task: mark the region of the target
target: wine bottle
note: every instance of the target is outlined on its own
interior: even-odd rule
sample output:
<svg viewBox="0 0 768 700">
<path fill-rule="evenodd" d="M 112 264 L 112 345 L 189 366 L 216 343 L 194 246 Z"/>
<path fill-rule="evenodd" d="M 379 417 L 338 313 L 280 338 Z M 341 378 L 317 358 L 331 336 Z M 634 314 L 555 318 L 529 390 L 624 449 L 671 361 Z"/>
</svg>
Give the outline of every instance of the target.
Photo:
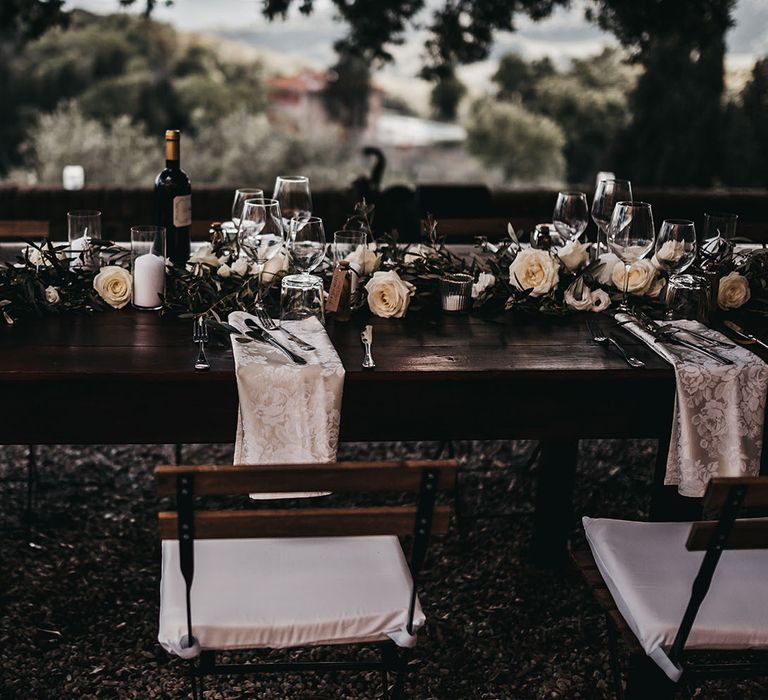
<svg viewBox="0 0 768 700">
<path fill-rule="evenodd" d="M 191 210 L 191 187 L 189 179 L 180 167 L 180 132 L 176 130 L 166 130 L 165 136 L 166 167 L 155 179 L 155 199 L 158 225 L 166 228 L 166 248 L 168 257 L 174 265 L 183 267 L 190 255 Z"/>
</svg>

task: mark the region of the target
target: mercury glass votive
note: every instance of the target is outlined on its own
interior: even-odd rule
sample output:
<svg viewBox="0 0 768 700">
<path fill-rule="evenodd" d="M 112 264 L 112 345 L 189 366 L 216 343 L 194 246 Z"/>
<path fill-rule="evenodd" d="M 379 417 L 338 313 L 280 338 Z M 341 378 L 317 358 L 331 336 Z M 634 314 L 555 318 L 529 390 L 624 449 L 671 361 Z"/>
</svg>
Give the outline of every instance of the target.
<svg viewBox="0 0 768 700">
<path fill-rule="evenodd" d="M 460 273 L 456 273 L 447 275 L 440 279 L 441 306 L 444 311 L 453 312 L 468 312 L 471 306 L 471 294 L 473 279 L 471 275 Z"/>
<path fill-rule="evenodd" d="M 157 226 L 138 226 L 131 229 L 132 304 L 136 309 L 151 310 L 161 309 L 165 292 L 165 281 L 166 273 L 165 269 L 166 243 L 165 228 Z"/>
</svg>

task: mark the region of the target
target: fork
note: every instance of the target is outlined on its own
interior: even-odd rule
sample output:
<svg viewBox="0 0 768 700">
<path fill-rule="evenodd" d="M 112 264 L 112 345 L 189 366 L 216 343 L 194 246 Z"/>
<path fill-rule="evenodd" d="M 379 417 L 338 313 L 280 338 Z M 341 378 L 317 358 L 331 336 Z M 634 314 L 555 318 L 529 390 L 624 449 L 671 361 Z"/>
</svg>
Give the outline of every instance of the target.
<svg viewBox="0 0 768 700">
<path fill-rule="evenodd" d="M 592 321 L 588 320 L 587 323 L 588 328 L 594 342 L 601 345 L 614 347 L 628 364 L 634 368 L 641 368 L 645 366 L 644 362 L 628 354 L 622 346 L 611 336 L 607 336 L 599 325 Z"/>
<path fill-rule="evenodd" d="M 263 328 L 269 331 L 280 331 L 299 347 L 303 350 L 308 351 L 314 351 L 316 348 L 276 323 L 262 306 L 257 306 L 254 311 L 254 314 Z M 248 318 L 245 322 L 248 323 Z"/>
<path fill-rule="evenodd" d="M 198 356 L 194 366 L 195 370 L 206 370 L 210 368 L 210 364 L 207 359 L 204 347 L 208 340 L 208 329 L 202 317 L 195 320 L 193 330 L 193 342 L 198 344 L 199 348 Z"/>
</svg>

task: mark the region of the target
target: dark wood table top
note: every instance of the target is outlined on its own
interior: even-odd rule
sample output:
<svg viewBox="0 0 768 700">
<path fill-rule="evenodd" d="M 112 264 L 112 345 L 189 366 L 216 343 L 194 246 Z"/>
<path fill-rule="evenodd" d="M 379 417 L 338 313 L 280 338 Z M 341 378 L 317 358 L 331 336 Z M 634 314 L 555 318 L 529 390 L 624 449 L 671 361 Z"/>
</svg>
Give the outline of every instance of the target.
<svg viewBox="0 0 768 700">
<path fill-rule="evenodd" d="M 669 429 L 674 392 L 674 373 L 667 363 L 623 331 L 617 331 L 635 355 L 646 362 L 646 369 L 630 369 L 619 357 L 590 342 L 584 314 L 559 318 L 514 316 L 502 325 L 470 316 L 411 314 L 403 320 L 373 319 L 375 371 L 362 371 L 359 331 L 368 318 L 363 315 L 345 324 L 329 323 L 328 331 L 347 370 L 342 417 L 342 440 L 382 439 L 636 437 L 661 435 Z M 191 340 L 191 321 L 125 310 L 86 316 L 75 315 L 24 321 L 0 330 L 0 405 L 4 406 L 0 435 L 1 443 L 200 442 L 232 441 L 234 434 L 237 399 L 231 348 L 209 346 L 210 372 L 197 372 L 192 368 L 196 352 Z M 613 324 L 607 316 L 600 321 L 608 328 Z"/>
</svg>

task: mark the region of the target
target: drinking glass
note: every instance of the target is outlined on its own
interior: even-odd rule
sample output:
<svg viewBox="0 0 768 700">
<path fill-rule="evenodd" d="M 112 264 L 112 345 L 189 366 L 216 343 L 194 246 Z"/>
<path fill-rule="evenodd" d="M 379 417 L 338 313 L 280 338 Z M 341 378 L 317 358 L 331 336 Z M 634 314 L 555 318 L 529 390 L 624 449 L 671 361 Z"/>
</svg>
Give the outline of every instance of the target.
<svg viewBox="0 0 768 700">
<path fill-rule="evenodd" d="M 686 270 L 693 262 L 696 256 L 697 248 L 695 225 L 693 221 L 682 219 L 664 219 L 655 246 L 655 258 L 658 266 L 665 270 L 673 276 Z"/>
<path fill-rule="evenodd" d="M 308 218 L 312 212 L 312 203 L 308 176 L 277 176 L 272 197 L 279 202 L 280 207 L 284 221 L 284 228 L 288 227 L 290 220 L 294 218 Z"/>
<path fill-rule="evenodd" d="M 606 240 L 610 223 L 617 201 L 631 202 L 633 198 L 630 180 L 606 179 L 599 182 L 596 189 L 591 210 L 592 218 L 598 229 L 595 247 L 595 260 L 601 253 L 601 231 Z"/>
<path fill-rule="evenodd" d="M 247 257 L 255 263 L 258 271 L 258 290 L 256 304 L 258 308 L 263 308 L 261 286 L 263 271 L 266 263 L 280 251 L 284 243 L 284 228 L 279 203 L 273 199 L 247 200 L 243 209 L 238 237 L 240 247 Z"/>
<path fill-rule="evenodd" d="M 730 213 L 704 213 L 705 220 L 703 232 L 703 237 L 705 240 L 711 238 L 720 237 L 731 243 L 735 237 L 738 219 L 738 215 Z"/>
<path fill-rule="evenodd" d="M 553 222 L 555 227 L 566 242 L 570 240 L 578 240 L 586 229 L 589 221 L 587 201 L 586 194 L 579 192 L 559 192 L 553 214 Z"/>
<path fill-rule="evenodd" d="M 324 293 L 322 280 L 315 276 L 307 275 L 309 282 L 304 281 L 301 275 L 290 275 L 283 278 L 281 285 L 280 316 L 281 327 L 286 321 L 301 321 L 310 317 L 316 317 L 324 326 L 325 322 L 324 311 Z M 297 332 L 302 331 L 299 326 Z"/>
<path fill-rule="evenodd" d="M 305 219 L 299 218 L 290 219 L 290 235 L 288 244 L 290 255 L 295 267 L 300 271 L 299 277 L 305 284 L 314 284 L 315 278 L 310 273 L 320 265 L 325 255 L 326 241 L 322 219 L 315 216 L 311 216 Z"/>
<path fill-rule="evenodd" d="M 82 266 L 89 268 L 95 265 L 91 248 L 91 240 L 96 239 L 101 239 L 101 212 L 96 210 L 78 210 L 67 213 L 68 227 L 68 236 L 70 251 L 70 257 L 73 266 Z"/>
<path fill-rule="evenodd" d="M 701 267 L 710 272 L 719 270 L 721 265 L 731 257 L 733 250 L 733 240 L 735 236 L 738 219 L 738 215 L 727 213 L 705 213 L 701 252 Z"/>
<path fill-rule="evenodd" d="M 624 264 L 625 268 L 623 301 L 619 308 L 620 311 L 628 311 L 628 293 L 629 275 L 632 264 L 643 258 L 653 248 L 655 235 L 651 204 L 643 202 L 619 201 L 615 206 L 608 229 L 607 243 L 609 248 Z"/>
<path fill-rule="evenodd" d="M 231 213 L 232 217 L 232 221 L 237 229 L 239 229 L 240 223 L 245 202 L 248 200 L 264 200 L 264 195 L 263 190 L 256 188 L 238 188 L 235 192 Z"/>
<path fill-rule="evenodd" d="M 367 234 L 363 231 L 345 230 L 337 231 L 333 234 L 333 260 L 336 265 L 342 260 L 347 259 L 349 255 L 358 251 L 360 247 L 365 247 L 367 240 Z"/>
<path fill-rule="evenodd" d="M 667 316 L 668 320 L 685 319 L 697 320 L 703 323 L 708 323 L 711 310 L 711 296 L 708 280 L 702 276 L 690 274 L 678 274 L 669 280 L 666 297 L 667 303 Z"/>
</svg>

